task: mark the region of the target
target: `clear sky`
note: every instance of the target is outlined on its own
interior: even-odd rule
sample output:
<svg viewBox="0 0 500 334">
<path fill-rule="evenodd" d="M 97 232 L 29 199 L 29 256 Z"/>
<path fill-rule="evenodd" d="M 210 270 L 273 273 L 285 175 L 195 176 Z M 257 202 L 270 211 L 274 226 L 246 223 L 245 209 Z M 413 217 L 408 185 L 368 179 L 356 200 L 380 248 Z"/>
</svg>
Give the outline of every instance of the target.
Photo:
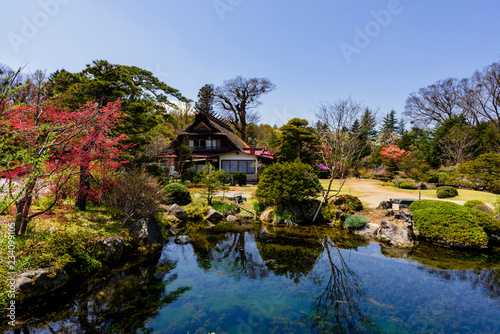
<svg viewBox="0 0 500 334">
<path fill-rule="evenodd" d="M 49 73 L 62 68 L 74 72 L 80 71 L 93 60 L 104 59 L 112 63 L 138 66 L 148 70 L 192 100 L 196 100 L 197 91 L 206 83 L 219 84 L 238 75 L 246 77 L 267 77 L 278 87 L 266 96 L 260 109 L 263 123 L 282 125 L 294 116 L 314 121 L 314 111 L 321 101 L 331 101 L 350 96 L 373 109 L 379 108 L 381 117 L 394 108 L 400 115 L 409 94 L 438 80 L 450 77 L 469 77 L 474 71 L 500 60 L 500 0 L 323 0 L 305 1 L 283 0 L 152 0 L 22 0 L 18 1 L 3 1 L 0 13 L 0 62 L 14 68 L 27 65 L 26 70 L 46 69 Z"/>
</svg>

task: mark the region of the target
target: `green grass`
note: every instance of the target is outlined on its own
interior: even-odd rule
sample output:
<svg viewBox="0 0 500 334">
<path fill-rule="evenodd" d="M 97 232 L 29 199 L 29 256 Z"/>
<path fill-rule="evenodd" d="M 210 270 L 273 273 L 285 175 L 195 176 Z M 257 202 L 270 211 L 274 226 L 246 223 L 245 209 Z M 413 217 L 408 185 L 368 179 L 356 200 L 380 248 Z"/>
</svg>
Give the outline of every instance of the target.
<svg viewBox="0 0 500 334">
<path fill-rule="evenodd" d="M 498 195 L 487 192 L 464 189 L 458 189 L 458 196 L 451 198 L 452 200 L 463 201 L 477 200 L 481 201 L 485 203 L 493 204 L 496 202 Z M 380 185 L 381 189 L 394 191 L 411 194 L 418 196 L 419 190 L 402 189 L 394 186 L 384 186 Z M 429 196 L 437 199 L 436 192 L 436 188 L 431 190 L 420 190 L 422 195 Z"/>
<path fill-rule="evenodd" d="M 365 193 L 355 190 L 356 189 L 349 187 L 346 183 L 342 188 L 340 194 L 345 194 L 354 196 L 358 197 L 363 195 Z M 337 191 L 337 190 L 339 186 L 339 180 L 334 180 L 332 183 L 331 194 Z M 320 183 L 325 190 L 328 188 L 329 180 L 330 179 L 319 179 Z"/>
</svg>

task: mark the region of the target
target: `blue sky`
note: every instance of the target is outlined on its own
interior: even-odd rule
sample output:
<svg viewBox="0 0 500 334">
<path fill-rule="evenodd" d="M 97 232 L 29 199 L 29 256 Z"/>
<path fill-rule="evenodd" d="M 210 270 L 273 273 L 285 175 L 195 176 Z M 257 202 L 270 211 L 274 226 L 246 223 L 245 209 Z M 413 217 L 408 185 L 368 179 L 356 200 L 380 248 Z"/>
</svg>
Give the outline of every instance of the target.
<svg viewBox="0 0 500 334">
<path fill-rule="evenodd" d="M 332 101 L 350 96 L 379 111 L 380 118 L 394 108 L 400 115 L 409 94 L 438 80 L 450 77 L 468 77 L 476 70 L 500 60 L 500 2 L 496 0 L 465 1 L 461 0 L 318 0 L 314 1 L 272 0 L 191 0 L 187 1 L 79 0 L 25 0 L 3 2 L 0 17 L 0 62 L 14 68 L 27 65 L 27 70 L 46 69 L 49 73 L 62 68 L 77 73 L 93 60 L 102 59 L 119 64 L 133 65 L 150 70 L 162 80 L 195 101 L 198 89 L 208 82 L 217 85 L 238 75 L 246 77 L 268 77 L 278 88 L 262 98 L 263 104 L 260 109 L 263 123 L 282 125 L 294 116 L 314 121 L 314 111 L 321 101 Z"/>
</svg>

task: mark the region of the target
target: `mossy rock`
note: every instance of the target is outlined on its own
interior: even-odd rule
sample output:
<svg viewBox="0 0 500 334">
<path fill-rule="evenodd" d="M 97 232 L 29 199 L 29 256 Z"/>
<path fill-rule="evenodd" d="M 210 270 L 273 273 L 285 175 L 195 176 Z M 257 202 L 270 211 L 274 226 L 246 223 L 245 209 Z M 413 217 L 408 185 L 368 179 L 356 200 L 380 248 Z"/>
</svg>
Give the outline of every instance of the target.
<svg viewBox="0 0 500 334">
<path fill-rule="evenodd" d="M 333 200 L 333 204 L 343 211 L 345 212 L 348 211 L 350 212 L 355 211 L 359 211 L 363 210 L 363 206 L 361 201 L 357 197 L 350 195 L 339 195 Z"/>
</svg>

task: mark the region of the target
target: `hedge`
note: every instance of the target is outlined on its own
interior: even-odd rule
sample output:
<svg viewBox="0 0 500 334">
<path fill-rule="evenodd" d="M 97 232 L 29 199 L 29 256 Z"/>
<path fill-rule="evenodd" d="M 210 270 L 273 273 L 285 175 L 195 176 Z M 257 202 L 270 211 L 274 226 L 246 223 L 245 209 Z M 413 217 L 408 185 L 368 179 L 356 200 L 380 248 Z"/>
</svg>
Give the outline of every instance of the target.
<svg viewBox="0 0 500 334">
<path fill-rule="evenodd" d="M 443 186 L 437 188 L 436 193 L 438 198 L 449 198 L 453 197 L 458 196 L 458 192 L 456 188 L 449 186 Z"/>
<path fill-rule="evenodd" d="M 477 200 L 470 200 L 466 202 L 462 205 L 465 207 L 470 208 L 474 208 L 475 206 L 485 204 L 483 201 Z"/>
</svg>

